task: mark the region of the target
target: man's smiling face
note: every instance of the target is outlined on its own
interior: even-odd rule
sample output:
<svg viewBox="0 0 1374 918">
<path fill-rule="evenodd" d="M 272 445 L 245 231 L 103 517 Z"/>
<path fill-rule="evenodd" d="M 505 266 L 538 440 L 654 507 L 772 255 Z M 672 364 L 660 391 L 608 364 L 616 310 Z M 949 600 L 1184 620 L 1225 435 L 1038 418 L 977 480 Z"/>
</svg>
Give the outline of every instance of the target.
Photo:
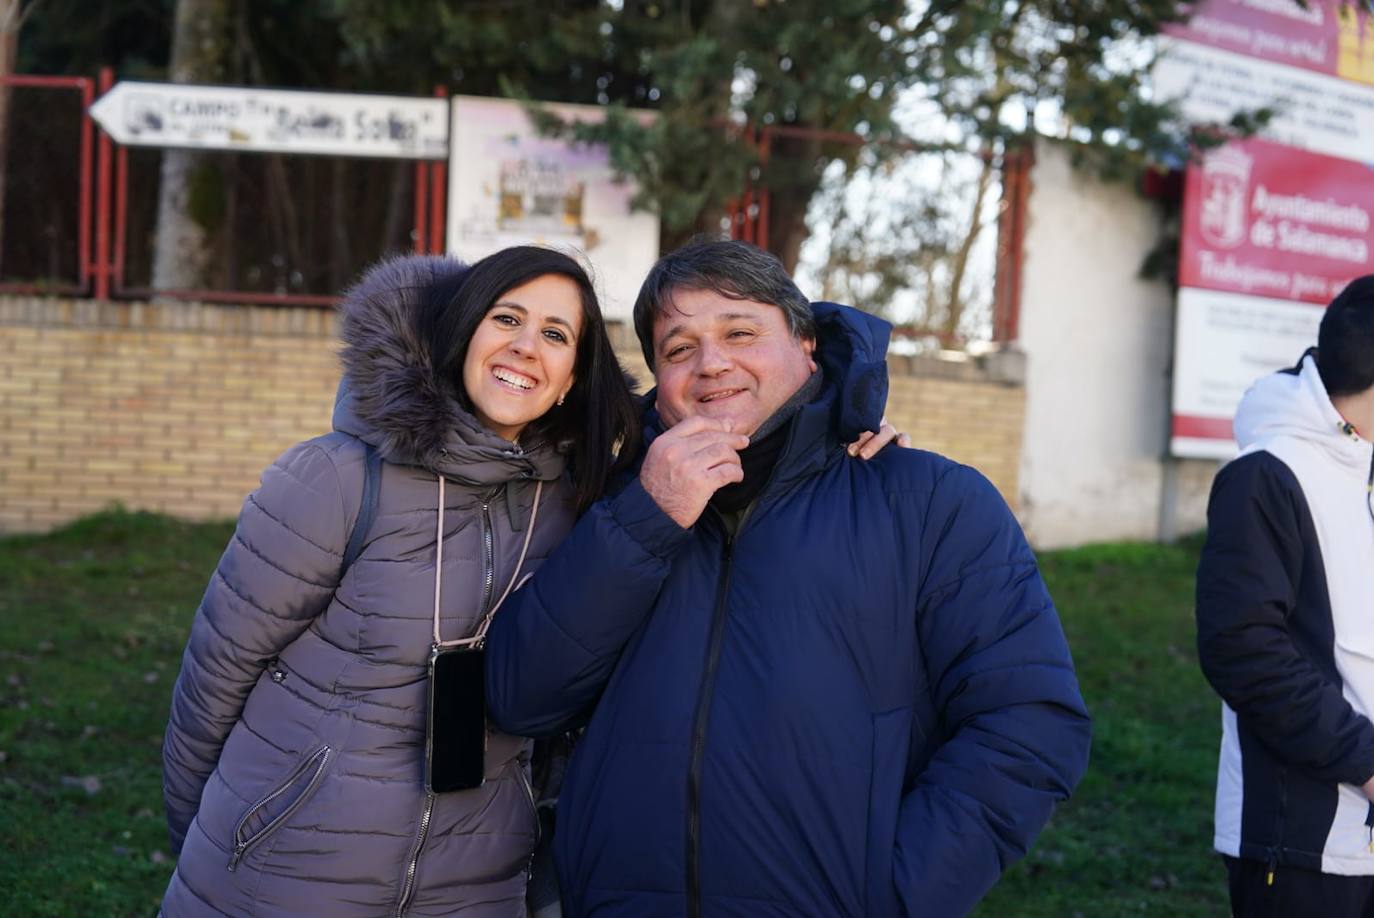
<svg viewBox="0 0 1374 918">
<path fill-rule="evenodd" d="M 815 341 L 793 337 L 782 309 L 770 304 L 730 298 L 710 289 L 674 290 L 669 306 L 653 320 L 653 343 L 658 410 L 667 427 L 694 416 L 733 421 L 733 431 L 750 435 L 804 384 L 816 367 L 813 357 Z"/>
</svg>

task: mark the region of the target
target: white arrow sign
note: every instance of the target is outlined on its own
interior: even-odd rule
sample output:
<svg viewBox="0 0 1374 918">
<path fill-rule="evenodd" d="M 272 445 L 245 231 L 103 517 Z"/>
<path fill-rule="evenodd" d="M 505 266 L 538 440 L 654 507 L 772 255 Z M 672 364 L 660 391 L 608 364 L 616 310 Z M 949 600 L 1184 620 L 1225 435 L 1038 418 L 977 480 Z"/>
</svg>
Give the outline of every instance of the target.
<svg viewBox="0 0 1374 918">
<path fill-rule="evenodd" d="M 116 142 L 128 145 L 411 159 L 442 159 L 448 156 L 448 101 L 441 99 L 157 83 L 120 82 L 91 106 L 90 114 Z"/>
</svg>

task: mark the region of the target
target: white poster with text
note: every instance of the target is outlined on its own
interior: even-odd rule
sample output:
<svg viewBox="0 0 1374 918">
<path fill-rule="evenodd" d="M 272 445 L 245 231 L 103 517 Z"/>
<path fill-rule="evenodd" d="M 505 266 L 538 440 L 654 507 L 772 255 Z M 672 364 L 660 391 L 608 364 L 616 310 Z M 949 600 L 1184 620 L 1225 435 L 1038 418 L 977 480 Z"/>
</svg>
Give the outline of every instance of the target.
<svg viewBox="0 0 1374 918">
<path fill-rule="evenodd" d="M 1175 344 L 1175 367 L 1172 413 L 1171 450 L 1179 457 L 1229 459 L 1237 453 L 1232 431 L 1233 416 L 1244 392 L 1260 377 L 1296 364 L 1306 349 L 1316 344 L 1317 331 L 1324 309 L 1313 305 L 1210 290 L 1186 288 L 1179 291 Z"/>
<path fill-rule="evenodd" d="M 606 318 L 628 319 L 641 282 L 659 256 L 659 221 L 657 215 L 630 206 L 637 190 L 634 184 L 615 177 L 606 148 L 541 136 L 518 101 L 459 96 L 452 99 L 451 148 L 448 202 L 448 248 L 451 254 L 471 262 L 506 246 L 527 243 L 544 244 L 570 251 L 590 266 Z M 597 121 L 605 114 L 594 106 L 550 105 L 544 107 L 565 120 Z"/>
</svg>

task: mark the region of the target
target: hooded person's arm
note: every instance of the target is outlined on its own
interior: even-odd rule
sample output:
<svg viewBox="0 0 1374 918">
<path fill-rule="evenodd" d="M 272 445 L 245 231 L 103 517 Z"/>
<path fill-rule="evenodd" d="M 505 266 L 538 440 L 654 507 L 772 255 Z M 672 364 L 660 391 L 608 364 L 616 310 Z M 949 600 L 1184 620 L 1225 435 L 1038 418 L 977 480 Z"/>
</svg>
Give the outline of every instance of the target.
<svg viewBox="0 0 1374 918">
<path fill-rule="evenodd" d="M 335 465 L 320 447 L 307 443 L 294 446 L 263 473 L 260 487 L 245 500 L 234 535 L 218 563 L 194 619 L 175 686 L 163 748 L 164 798 L 173 853 L 179 853 L 209 777 L 218 763 L 221 751 L 266 663 L 294 641 L 327 605 L 339 582 L 345 541 L 358 508 L 345 506 Z"/>
<path fill-rule="evenodd" d="M 1332 662 L 1327 673 L 1297 647 L 1291 625 L 1294 616 L 1320 616 L 1323 611 L 1299 608 L 1299 585 L 1304 577 L 1320 576 L 1322 571 L 1303 570 L 1309 540 L 1317 540 L 1305 500 L 1294 474 L 1276 457 L 1260 451 L 1230 462 L 1215 478 L 1209 503 L 1207 539 L 1198 568 L 1196 602 L 1199 661 L 1207 679 L 1244 725 L 1280 760 L 1299 767 L 1315 779 L 1362 785 L 1374 775 L 1374 725 L 1346 700 Z"/>
<path fill-rule="evenodd" d="M 486 669 L 488 711 L 495 726 L 508 733 L 536 737 L 561 733 L 582 719 L 600 695 L 625 645 L 651 612 L 674 555 L 691 535 L 661 510 L 636 477 L 620 493 L 594 504 L 528 583 L 509 597 L 488 631 Z"/>
<path fill-rule="evenodd" d="M 918 639 L 944 741 L 901 799 L 895 843 L 893 881 L 904 915 L 936 916 L 966 914 L 1014 861 L 1024 855 L 1059 801 L 1066 799 L 1086 770 L 1091 729 L 1059 620 L 1018 523 L 990 483 L 973 469 L 955 465 L 936 482 L 923 528 L 925 568 L 917 613 Z"/>
</svg>

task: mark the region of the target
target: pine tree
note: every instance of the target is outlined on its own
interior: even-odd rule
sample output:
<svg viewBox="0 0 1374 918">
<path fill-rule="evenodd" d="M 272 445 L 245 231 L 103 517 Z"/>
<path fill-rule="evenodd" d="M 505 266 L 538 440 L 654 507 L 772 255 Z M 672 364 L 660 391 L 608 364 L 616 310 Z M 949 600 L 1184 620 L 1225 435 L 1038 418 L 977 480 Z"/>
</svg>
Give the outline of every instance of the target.
<svg viewBox="0 0 1374 918">
<path fill-rule="evenodd" d="M 228 69 L 243 83 L 427 95 L 436 83 L 455 93 L 598 104 L 609 110 L 603 125 L 575 130 L 575 136 L 608 142 L 614 164 L 642 187 L 641 204 L 661 214 L 665 248 L 700 230 L 717 231 L 727 204 L 751 180 L 771 190 L 770 243 L 791 267 L 807 234 L 806 212 L 826 172 L 897 158 L 915 149 L 964 151 L 994 163 L 1053 118 L 1060 133 L 1082 142 L 1083 160 L 1107 177 L 1131 178 L 1151 155 L 1178 151 L 1187 138 L 1173 113 L 1152 103 L 1141 87 L 1151 62 L 1148 38 L 1183 13 L 1175 0 L 503 0 L 175 0 L 176 21 L 200 36 L 172 59 L 171 77 L 213 82 Z M 899 127 L 896 106 L 917 99 L 929 130 Z M 101 12 L 155 7 L 173 0 L 105 0 Z M 765 168 L 752 138 L 764 127 L 775 129 Z M 626 108 L 655 109 L 660 117 L 647 127 L 627 115 Z M 44 0 L 35 20 L 76 0 Z M 49 43 L 62 37 L 60 20 L 40 30 Z M 79 23 L 72 41 L 96 42 Z M 859 137 L 863 146 L 835 138 Z"/>
</svg>

